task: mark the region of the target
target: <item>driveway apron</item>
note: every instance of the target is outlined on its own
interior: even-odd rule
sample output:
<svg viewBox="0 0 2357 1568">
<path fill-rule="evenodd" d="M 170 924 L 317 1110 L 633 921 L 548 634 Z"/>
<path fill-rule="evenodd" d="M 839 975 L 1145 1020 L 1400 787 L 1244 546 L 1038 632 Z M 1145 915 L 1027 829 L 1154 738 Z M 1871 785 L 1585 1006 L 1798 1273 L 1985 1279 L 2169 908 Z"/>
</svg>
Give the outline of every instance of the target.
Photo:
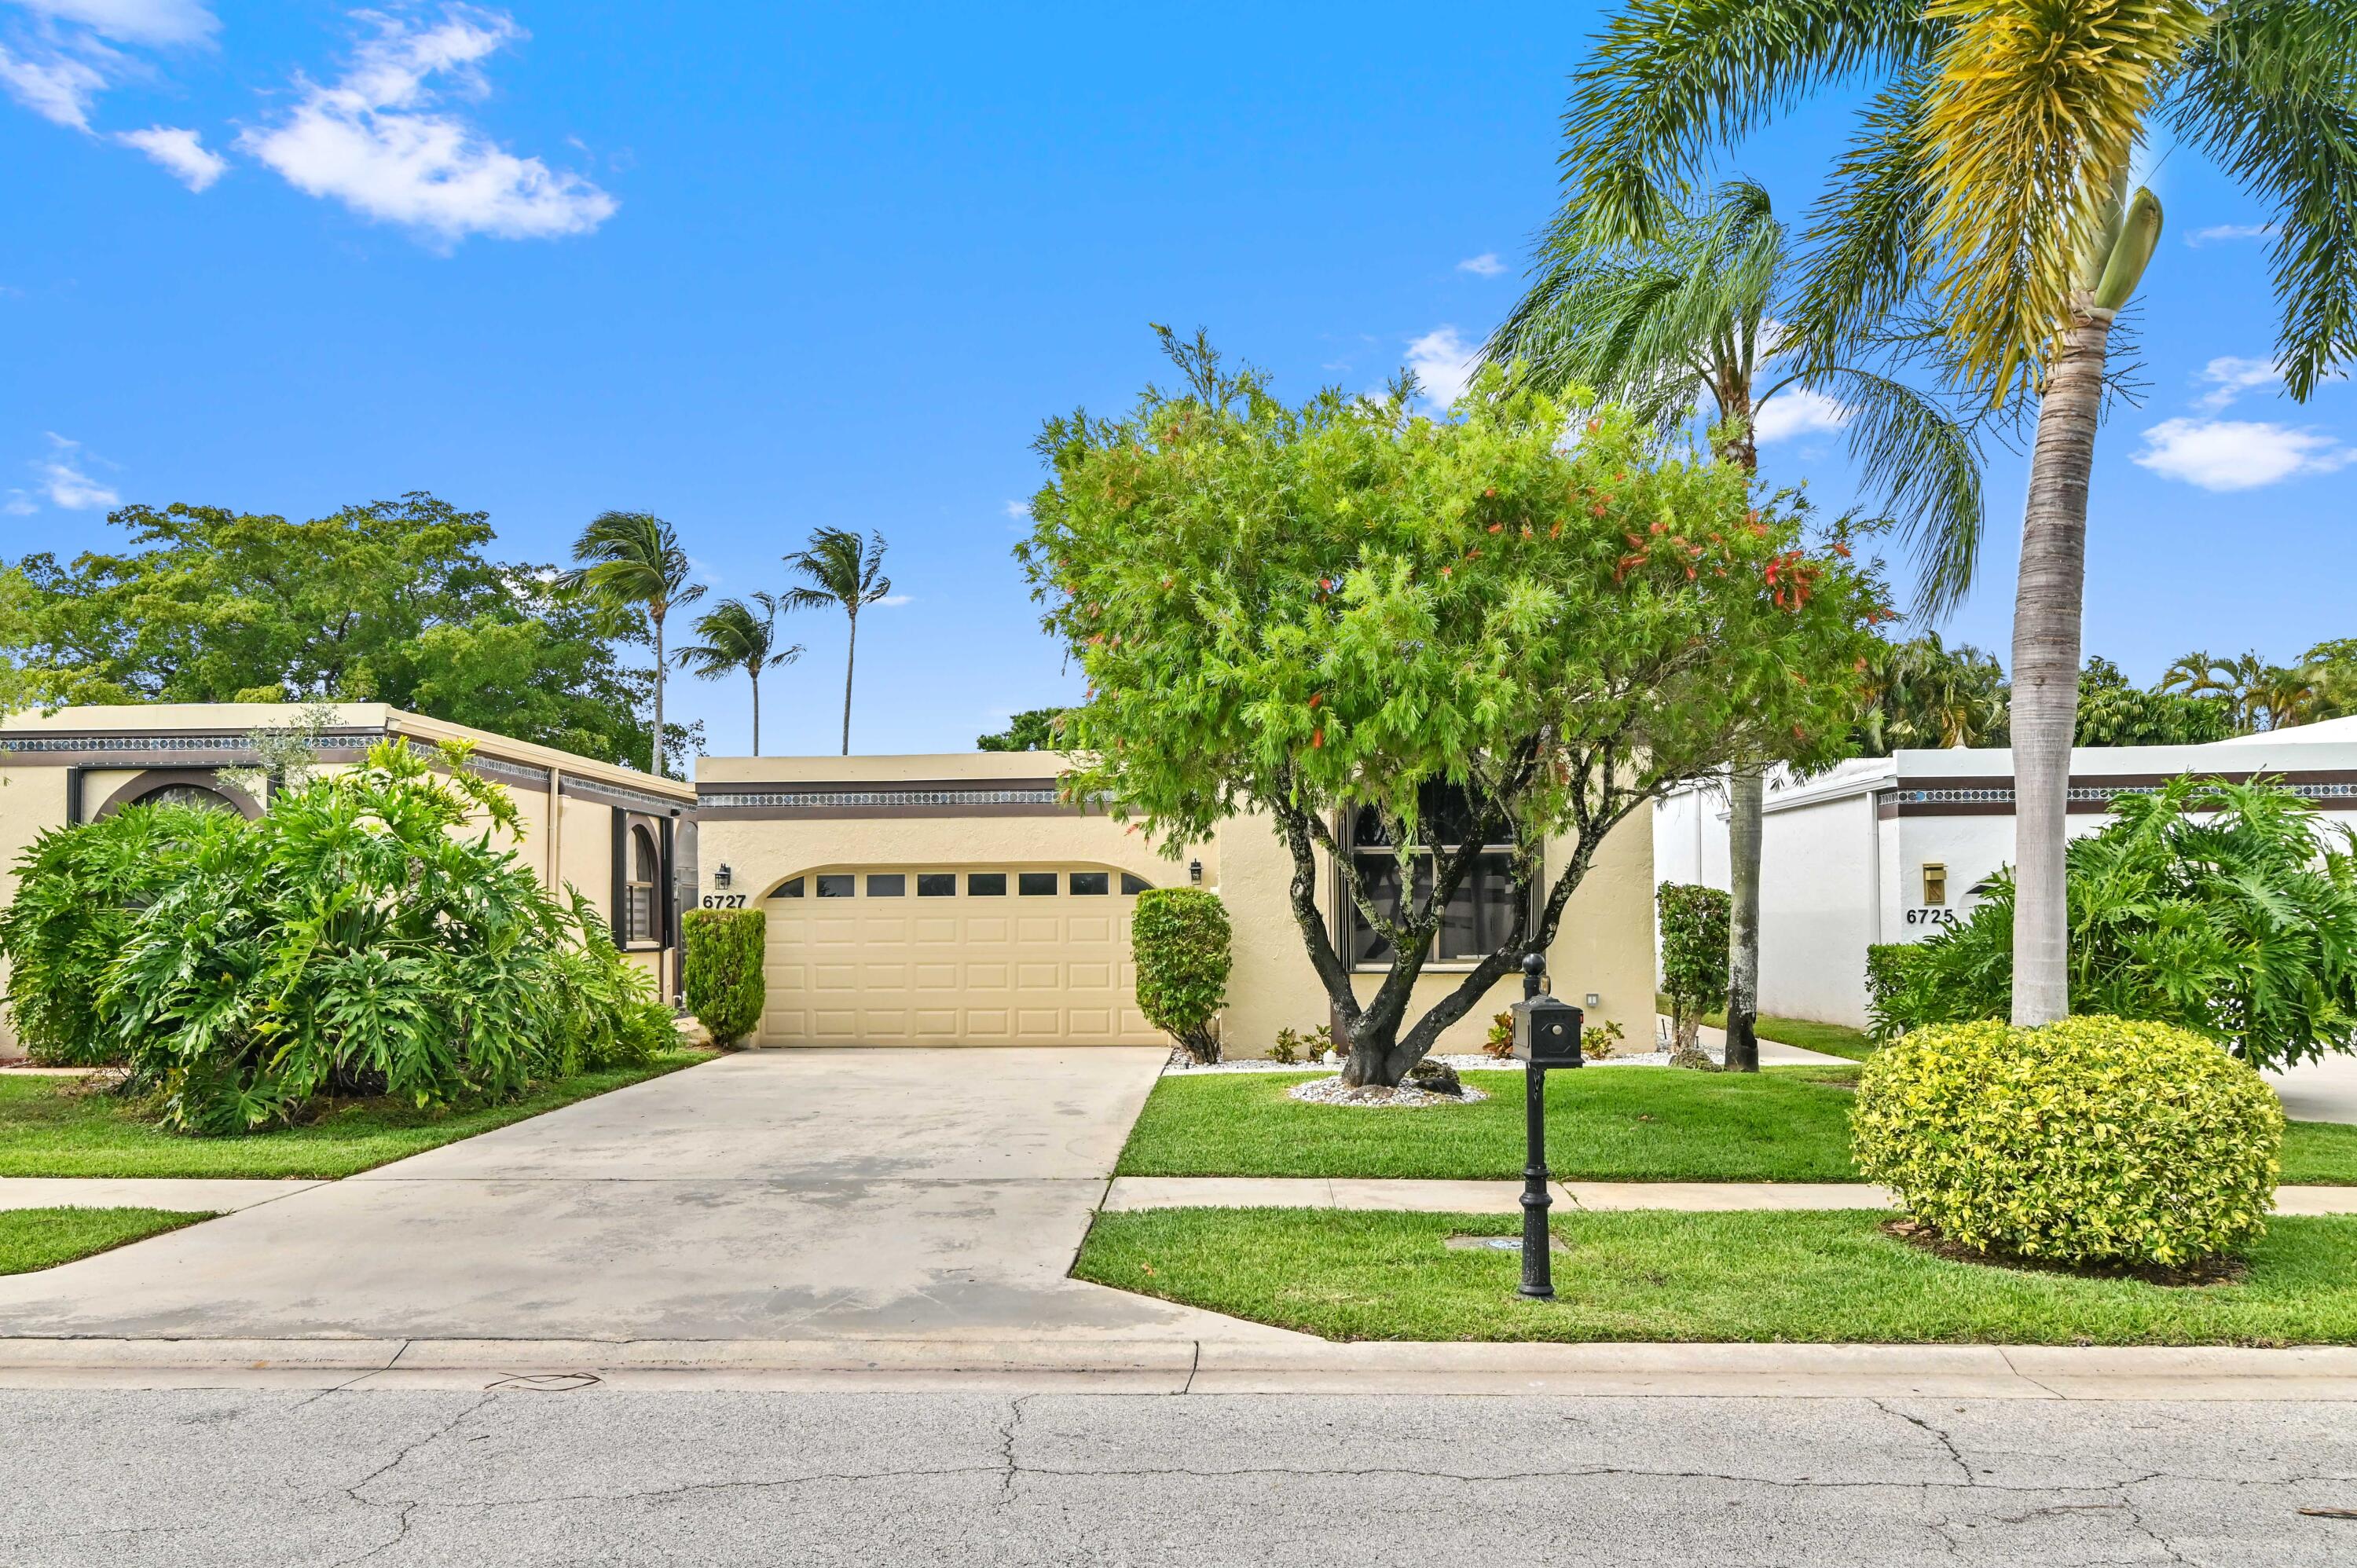
<svg viewBox="0 0 2357 1568">
<path fill-rule="evenodd" d="M 753 1052 L 722 1058 L 164 1237 L 40 1273 L 0 1280 L 0 1335 L 42 1337 L 761 1339 L 1026 1336 L 1128 1338 L 1232 1321 L 1068 1279 L 1067 1272 L 1165 1053 L 1157 1049 L 994 1049 Z"/>
</svg>

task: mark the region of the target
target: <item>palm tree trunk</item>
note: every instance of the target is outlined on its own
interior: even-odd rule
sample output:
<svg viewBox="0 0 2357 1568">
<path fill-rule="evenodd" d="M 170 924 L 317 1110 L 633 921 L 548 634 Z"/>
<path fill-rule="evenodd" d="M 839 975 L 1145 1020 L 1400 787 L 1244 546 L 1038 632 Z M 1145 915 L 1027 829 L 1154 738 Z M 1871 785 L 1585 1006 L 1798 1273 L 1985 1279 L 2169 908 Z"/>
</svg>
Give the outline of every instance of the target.
<svg viewBox="0 0 2357 1568">
<path fill-rule="evenodd" d="M 850 617 L 850 632 L 846 660 L 845 693 L 842 736 L 842 755 L 847 757 L 852 707 L 853 676 L 856 663 L 856 618 L 855 610 Z"/>
<path fill-rule="evenodd" d="M 2082 304 L 2041 401 L 2026 508 L 2012 648 L 2012 736 L 2015 776 L 2017 886 L 2011 1017 L 2018 1026 L 2044 1026 L 2068 1015 L 2068 918 L 2065 866 L 2066 811 L 2081 657 L 2087 502 L 2112 311 Z"/>
<path fill-rule="evenodd" d="M 1760 948 L 1760 884 L 1764 811 L 1764 774 L 1758 768 L 1735 769 L 1729 779 L 1729 840 L 1731 891 L 1729 983 L 1727 1003 L 1725 1068 L 1731 1070 L 1753 1072 L 1760 1070 L 1756 1033 Z"/>
<path fill-rule="evenodd" d="M 759 668 L 755 666 L 748 670 L 751 684 L 752 754 L 756 757 L 760 756 L 759 734 Z"/>
<path fill-rule="evenodd" d="M 654 638 L 653 733 L 651 770 L 655 777 L 664 777 L 663 752 L 664 726 L 663 706 L 664 688 L 664 670 L 663 610 L 651 611 Z"/>
</svg>

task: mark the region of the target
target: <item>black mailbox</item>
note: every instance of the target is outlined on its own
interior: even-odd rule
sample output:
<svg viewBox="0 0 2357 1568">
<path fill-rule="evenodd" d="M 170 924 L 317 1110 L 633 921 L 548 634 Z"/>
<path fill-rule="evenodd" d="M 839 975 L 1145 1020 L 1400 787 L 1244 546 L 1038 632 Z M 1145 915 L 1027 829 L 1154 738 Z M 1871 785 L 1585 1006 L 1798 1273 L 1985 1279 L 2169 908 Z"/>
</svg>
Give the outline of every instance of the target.
<svg viewBox="0 0 2357 1568">
<path fill-rule="evenodd" d="M 1515 1003 L 1512 1008 L 1513 1023 L 1512 1057 L 1527 1064 L 1543 1067 L 1579 1067 L 1585 1065 L 1580 1044 L 1582 1010 L 1544 994 Z"/>
</svg>

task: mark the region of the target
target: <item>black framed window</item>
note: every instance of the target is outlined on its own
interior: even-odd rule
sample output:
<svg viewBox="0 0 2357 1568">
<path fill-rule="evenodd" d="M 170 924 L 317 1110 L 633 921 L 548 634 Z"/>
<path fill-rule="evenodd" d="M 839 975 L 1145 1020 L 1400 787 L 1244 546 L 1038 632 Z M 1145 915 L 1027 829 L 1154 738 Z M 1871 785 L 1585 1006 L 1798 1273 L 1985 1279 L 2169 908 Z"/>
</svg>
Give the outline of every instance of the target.
<svg viewBox="0 0 2357 1568">
<path fill-rule="evenodd" d="M 1135 895 L 1149 890 L 1151 885 L 1133 874 L 1125 873 L 1121 875 L 1120 890 L 1123 895 Z"/>
<path fill-rule="evenodd" d="M 803 877 L 797 876 L 779 886 L 772 897 L 800 898 L 805 897 L 805 881 Z"/>
<path fill-rule="evenodd" d="M 1104 896 L 1110 893 L 1110 874 L 1103 871 L 1076 871 L 1069 874 L 1069 890 L 1074 896 Z"/>
<path fill-rule="evenodd" d="M 1058 890 L 1058 875 L 1053 872 L 1024 872 L 1017 875 L 1019 896 L 1029 897 L 1054 896 Z"/>
<path fill-rule="evenodd" d="M 856 878 L 852 874 L 831 874 L 815 876 L 816 895 L 820 899 L 855 897 Z"/>
<path fill-rule="evenodd" d="M 917 874 L 917 895 L 921 897 L 954 897 L 957 890 L 957 876 L 952 873 Z"/>
<path fill-rule="evenodd" d="M 660 859 L 652 833 L 643 827 L 633 826 L 630 831 L 630 878 L 627 885 L 626 925 L 627 940 L 632 942 L 657 940 L 657 885 L 660 879 Z"/>
<path fill-rule="evenodd" d="M 1429 899 L 1433 886 L 1435 848 L 1452 853 L 1461 845 L 1472 816 L 1461 793 L 1453 787 L 1427 787 L 1419 806 L 1418 840 L 1405 858 L 1393 848 L 1378 811 L 1362 808 L 1352 820 L 1351 860 L 1368 900 L 1387 918 L 1396 922 L 1405 909 Z M 1512 854 L 1510 844 L 1484 845 L 1443 910 L 1431 957 L 1437 961 L 1472 961 L 1488 955 L 1510 938 L 1515 920 Z M 1353 902 L 1346 912 L 1347 950 L 1353 965 L 1386 966 L 1394 956 L 1391 944 L 1372 927 Z"/>
<path fill-rule="evenodd" d="M 907 896 L 907 874 L 868 874 L 866 880 L 866 895 L 870 897 L 896 897 Z"/>
<path fill-rule="evenodd" d="M 971 873 L 967 875 L 966 888 L 967 896 L 976 897 L 1006 896 L 1006 878 L 1004 873 Z"/>
</svg>

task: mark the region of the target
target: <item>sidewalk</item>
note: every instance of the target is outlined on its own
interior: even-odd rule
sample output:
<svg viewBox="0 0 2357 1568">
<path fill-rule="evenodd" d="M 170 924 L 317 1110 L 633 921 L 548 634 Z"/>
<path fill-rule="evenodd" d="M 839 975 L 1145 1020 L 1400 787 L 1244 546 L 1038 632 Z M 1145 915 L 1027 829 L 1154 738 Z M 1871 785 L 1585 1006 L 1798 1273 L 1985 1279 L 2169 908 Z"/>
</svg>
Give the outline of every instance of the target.
<svg viewBox="0 0 2357 1568">
<path fill-rule="evenodd" d="M 0 1211 L 44 1208 L 145 1208 L 180 1212 L 232 1213 L 326 1184 L 313 1179 L 0 1177 Z"/>
<path fill-rule="evenodd" d="M 1523 1184 L 1519 1181 L 1437 1181 L 1326 1178 L 1115 1177 L 1100 1207 L 1105 1212 L 1189 1207 L 1243 1208 L 1303 1208 L 1412 1212 L 1519 1213 Z M 1893 1208 L 1889 1191 L 1867 1184 L 1785 1183 L 1551 1182 L 1549 1194 L 1557 1205 L 1586 1210 L 1668 1209 L 1692 1211 L 1792 1210 Z M 2276 1192 L 2277 1214 L 2309 1216 L 2357 1213 L 2357 1187 L 2282 1187 Z"/>
</svg>

